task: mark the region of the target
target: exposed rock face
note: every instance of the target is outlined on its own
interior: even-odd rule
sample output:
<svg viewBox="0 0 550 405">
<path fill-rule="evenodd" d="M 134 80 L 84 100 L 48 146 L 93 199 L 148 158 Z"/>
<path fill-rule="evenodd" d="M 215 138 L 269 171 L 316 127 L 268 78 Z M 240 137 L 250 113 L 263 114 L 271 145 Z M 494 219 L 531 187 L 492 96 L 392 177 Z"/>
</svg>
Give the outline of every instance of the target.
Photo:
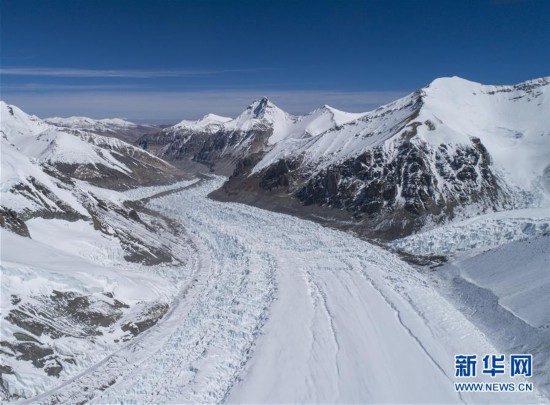
<svg viewBox="0 0 550 405">
<path fill-rule="evenodd" d="M 142 136 L 137 142 L 140 146 L 154 154 L 185 168 L 191 162 L 203 164 L 210 170 L 219 174 L 230 175 L 234 170 L 239 160 L 246 159 L 251 155 L 265 152 L 276 142 L 276 138 L 284 127 L 296 124 L 301 117 L 294 117 L 281 110 L 266 98 L 252 102 L 235 120 L 210 114 L 196 121 L 183 121 L 175 126 L 163 129 L 160 133 Z"/>
<path fill-rule="evenodd" d="M 359 156 L 331 166 L 315 174 L 303 184 L 288 191 L 306 205 L 317 204 L 347 210 L 357 219 L 363 219 L 372 226 L 372 236 L 382 236 L 397 237 L 411 233 L 422 227 L 428 219 L 442 221 L 453 218 L 455 209 L 476 204 L 486 209 L 496 210 L 505 206 L 509 201 L 507 194 L 500 188 L 496 177 L 489 166 L 490 158 L 486 150 L 478 140 L 474 142 L 472 147 L 465 146 L 450 152 L 443 144 L 436 150 L 431 149 L 426 145 L 417 145 L 406 140 L 399 146 L 397 155 L 391 156 L 380 147 L 367 151 Z M 270 174 L 268 169 L 258 184 L 264 188 Z M 288 186 L 290 182 L 288 173 L 282 186 Z M 443 188 L 438 179 L 444 179 Z"/>
<path fill-rule="evenodd" d="M 394 238 L 412 233 L 424 226 L 427 221 L 444 222 L 455 217 L 455 211 L 465 207 L 475 207 L 479 210 L 498 210 L 512 205 L 512 200 L 505 187 L 501 187 L 490 165 L 490 156 L 479 140 L 473 140 L 472 146 L 462 146 L 453 150 L 443 145 L 434 150 L 425 144 L 415 144 L 404 138 L 394 154 L 378 147 L 368 150 L 357 156 L 329 166 L 312 174 L 302 164 L 302 159 L 280 159 L 260 172 L 250 175 L 250 169 L 253 164 L 245 159 L 241 160 L 235 172 L 223 189 L 225 196 L 233 195 L 235 200 L 246 200 L 239 188 L 252 188 L 279 200 L 281 195 L 296 199 L 306 206 L 317 205 L 347 211 L 352 220 L 360 224 L 360 232 L 371 237 Z"/>
<path fill-rule="evenodd" d="M 24 221 L 19 218 L 17 214 L 14 210 L 3 208 L 5 207 L 0 207 L 0 227 L 4 228 L 19 235 L 23 236 L 30 237 L 28 229 Z"/>
<path fill-rule="evenodd" d="M 245 157 L 249 154 L 262 150 L 272 131 L 268 129 L 258 128 L 250 131 L 231 130 L 227 131 L 223 130 L 213 133 L 168 129 L 159 134 L 143 136 L 138 140 L 138 144 L 147 150 L 177 165 L 185 165 L 186 161 L 192 161 L 204 165 L 208 170 L 222 174 L 232 172 L 240 159 Z"/>
</svg>

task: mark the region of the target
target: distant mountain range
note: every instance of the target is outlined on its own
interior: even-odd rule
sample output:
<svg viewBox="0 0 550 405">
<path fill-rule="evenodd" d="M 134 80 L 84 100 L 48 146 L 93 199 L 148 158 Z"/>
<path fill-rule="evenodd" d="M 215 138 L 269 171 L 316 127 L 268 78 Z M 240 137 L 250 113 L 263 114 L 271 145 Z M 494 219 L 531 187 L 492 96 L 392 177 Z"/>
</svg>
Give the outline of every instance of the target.
<svg viewBox="0 0 550 405">
<path fill-rule="evenodd" d="M 86 117 L 74 117 L 63 118 L 57 117 L 47 118 L 43 121 L 62 128 L 67 128 L 87 131 L 106 136 L 113 137 L 132 143 L 145 134 L 157 132 L 159 127 L 148 125 L 142 125 L 133 123 L 120 118 L 102 119 L 98 120 Z"/>
<path fill-rule="evenodd" d="M 185 120 L 165 128 L 138 125 L 121 119 L 94 120 L 84 117 L 39 119 L 2 103 L 2 137 L 19 153 L 48 164 L 65 174 L 103 186 L 121 188 L 170 181 L 176 169 L 167 162 L 190 174 L 206 170 L 231 177 L 222 188 L 211 195 L 216 199 L 241 202 L 302 216 L 368 236 L 389 240 L 468 216 L 506 209 L 547 205 L 550 191 L 550 78 L 542 78 L 511 86 L 487 86 L 455 77 L 439 79 L 399 100 L 365 113 L 347 113 L 326 105 L 304 116 L 287 114 L 266 98 L 255 101 L 235 119 L 209 114 L 196 121 Z"/>
<path fill-rule="evenodd" d="M 232 176 L 221 191 L 213 194 L 218 199 L 244 202 L 318 219 L 371 236 L 390 239 L 465 216 L 515 207 L 539 206 L 546 203 L 550 189 L 550 78 L 536 79 L 513 86 L 487 86 L 455 77 L 439 79 L 401 99 L 367 113 L 348 113 L 324 106 L 304 116 L 293 116 L 283 111 L 266 98 L 254 102 L 234 120 L 210 114 L 197 121 L 185 121 L 156 133 L 142 136 L 137 143 L 152 153 L 189 170 L 196 170 L 195 162 L 205 164 L 214 172 Z"/>
</svg>

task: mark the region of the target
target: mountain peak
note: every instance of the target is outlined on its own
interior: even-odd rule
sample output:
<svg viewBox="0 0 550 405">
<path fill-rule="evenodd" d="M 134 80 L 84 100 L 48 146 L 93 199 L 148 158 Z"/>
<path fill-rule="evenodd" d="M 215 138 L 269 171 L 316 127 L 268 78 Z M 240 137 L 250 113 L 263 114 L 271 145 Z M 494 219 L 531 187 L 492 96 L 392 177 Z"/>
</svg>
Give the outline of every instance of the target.
<svg viewBox="0 0 550 405">
<path fill-rule="evenodd" d="M 17 107 L 9 104 L 4 101 L 0 100 L 0 115 L 6 113 L 15 118 L 22 117 L 30 116 Z M 6 118 L 0 116 L 0 119 L 4 120 Z"/>
<path fill-rule="evenodd" d="M 480 85 L 480 83 L 474 82 L 463 78 L 458 76 L 452 76 L 448 77 L 442 77 L 434 79 L 427 87 L 447 85 Z"/>
<path fill-rule="evenodd" d="M 247 109 L 247 110 L 251 110 L 254 118 L 260 118 L 266 111 L 269 107 L 277 107 L 265 96 L 258 100 L 255 100 Z"/>
<path fill-rule="evenodd" d="M 479 83 L 475 82 L 456 76 L 450 77 L 444 77 L 438 78 L 434 80 L 428 85 L 422 89 L 425 92 L 435 94 L 433 93 L 452 94 L 466 92 L 470 93 L 479 91 L 483 85 Z"/>
<path fill-rule="evenodd" d="M 325 111 L 330 113 L 333 115 L 347 114 L 351 114 L 353 113 L 348 113 L 346 112 L 330 106 L 331 105 L 324 104 L 320 109 L 321 111 Z"/>
<path fill-rule="evenodd" d="M 222 116 L 212 113 L 208 113 L 195 122 L 200 123 L 198 122 L 209 123 L 224 123 L 232 120 L 232 118 Z"/>
<path fill-rule="evenodd" d="M 221 126 L 226 123 L 232 120 L 231 118 L 221 116 L 211 113 L 209 113 L 197 120 L 184 120 L 173 126 L 173 128 L 184 128 L 192 130 L 204 130 L 210 127 L 214 129 Z"/>
</svg>

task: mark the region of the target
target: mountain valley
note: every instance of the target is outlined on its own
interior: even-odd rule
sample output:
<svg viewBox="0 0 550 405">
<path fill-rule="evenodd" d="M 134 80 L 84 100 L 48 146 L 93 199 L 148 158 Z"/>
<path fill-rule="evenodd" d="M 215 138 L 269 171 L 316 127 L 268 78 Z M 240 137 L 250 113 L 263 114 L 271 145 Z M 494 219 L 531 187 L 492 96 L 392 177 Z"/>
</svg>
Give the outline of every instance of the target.
<svg viewBox="0 0 550 405">
<path fill-rule="evenodd" d="M 486 86 L 455 77 L 441 78 L 399 100 L 365 113 L 347 113 L 325 105 L 302 117 L 286 113 L 265 97 L 254 102 L 234 119 L 213 114 L 164 128 L 134 124 L 120 119 L 94 119 L 82 117 L 40 119 L 6 103 L 0 102 L 1 160 L 1 284 L 0 395 L 4 401 L 23 403 L 159 403 L 368 402 L 521 403 L 546 402 L 550 395 L 549 335 L 550 277 L 550 78 L 540 78 L 512 86 Z M 534 392 L 524 394 L 455 392 L 453 359 L 457 353 L 525 353 L 534 354 Z M 492 377 L 481 375 L 476 381 L 490 382 Z"/>
</svg>

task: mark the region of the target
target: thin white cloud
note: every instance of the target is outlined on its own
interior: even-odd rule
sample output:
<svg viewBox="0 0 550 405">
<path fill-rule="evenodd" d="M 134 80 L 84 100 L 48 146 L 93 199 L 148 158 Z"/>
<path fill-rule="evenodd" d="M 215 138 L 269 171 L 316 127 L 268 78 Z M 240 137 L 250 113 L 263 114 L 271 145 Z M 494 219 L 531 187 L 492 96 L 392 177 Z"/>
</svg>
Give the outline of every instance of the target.
<svg viewBox="0 0 550 405">
<path fill-rule="evenodd" d="M 97 91 L 127 91 L 143 89 L 143 85 L 133 84 L 64 84 L 30 83 L 24 83 L 22 84 L 2 84 L 2 90 L 9 93 L 30 92 L 66 92 L 73 91 L 71 92 L 90 91 L 88 92 Z"/>
<path fill-rule="evenodd" d="M 2 67 L 0 70 L 0 75 L 47 77 L 86 78 L 127 78 L 140 79 L 170 77 L 185 77 L 204 76 L 231 73 L 239 73 L 263 70 L 266 69 L 224 69 L 186 70 L 115 70 L 93 69 L 59 68 L 33 67 Z"/>
<path fill-rule="evenodd" d="M 409 92 L 389 91 L 364 91 L 360 92 L 291 90 L 287 91 L 276 91 L 264 90 L 250 91 L 238 90 L 228 91 L 157 92 L 122 92 L 116 91 L 94 92 L 53 92 L 41 93 L 22 92 L 3 94 L 6 102 L 17 105 L 25 111 L 42 117 L 82 115 L 95 118 L 122 117 L 139 122 L 170 123 L 185 119 L 196 119 L 208 113 L 214 113 L 234 117 L 244 110 L 253 100 L 266 96 L 282 109 L 293 114 L 304 114 L 326 104 L 345 111 L 356 112 L 368 111 L 406 95 Z"/>
</svg>

